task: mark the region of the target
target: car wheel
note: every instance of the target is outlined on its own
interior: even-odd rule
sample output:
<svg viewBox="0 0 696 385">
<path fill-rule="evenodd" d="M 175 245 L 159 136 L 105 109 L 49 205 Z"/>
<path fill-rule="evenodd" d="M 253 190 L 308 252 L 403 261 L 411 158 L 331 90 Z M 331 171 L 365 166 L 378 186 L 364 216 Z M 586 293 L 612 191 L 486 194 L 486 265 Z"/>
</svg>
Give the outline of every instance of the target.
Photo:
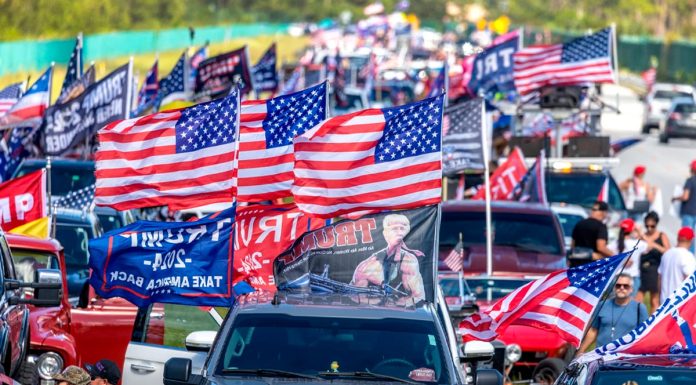
<svg viewBox="0 0 696 385">
<path fill-rule="evenodd" d="M 29 384 L 33 385 L 35 384 L 39 384 L 39 379 L 38 374 L 36 368 L 36 364 L 33 362 L 30 363 L 28 360 L 24 360 L 20 368 L 17 381 L 22 384 Z"/>
<path fill-rule="evenodd" d="M 669 136 L 665 133 L 664 132 L 660 134 L 659 138 L 659 142 L 665 144 L 667 144 L 669 140 Z"/>
<path fill-rule="evenodd" d="M 546 358 L 540 362 L 534 370 L 532 377 L 533 381 L 539 384 L 545 384 L 549 385 L 553 384 L 558 377 L 562 374 L 565 367 L 565 363 L 562 359 L 558 358 Z"/>
</svg>

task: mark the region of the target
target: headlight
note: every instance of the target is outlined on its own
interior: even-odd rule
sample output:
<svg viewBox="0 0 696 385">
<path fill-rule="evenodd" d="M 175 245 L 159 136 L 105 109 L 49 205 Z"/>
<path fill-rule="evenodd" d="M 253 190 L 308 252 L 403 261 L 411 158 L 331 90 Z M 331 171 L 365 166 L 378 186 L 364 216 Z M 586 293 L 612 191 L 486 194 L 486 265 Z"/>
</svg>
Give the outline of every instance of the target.
<svg viewBox="0 0 696 385">
<path fill-rule="evenodd" d="M 58 374 L 63 368 L 64 363 L 62 358 L 56 353 L 52 352 L 48 352 L 41 355 L 38 359 L 36 363 L 37 372 L 41 378 L 46 379 L 51 379 L 53 375 Z"/>
<path fill-rule="evenodd" d="M 506 346 L 505 351 L 505 358 L 509 363 L 513 363 L 513 364 L 517 362 L 521 359 L 522 352 L 521 347 L 517 344 L 511 344 Z"/>
</svg>

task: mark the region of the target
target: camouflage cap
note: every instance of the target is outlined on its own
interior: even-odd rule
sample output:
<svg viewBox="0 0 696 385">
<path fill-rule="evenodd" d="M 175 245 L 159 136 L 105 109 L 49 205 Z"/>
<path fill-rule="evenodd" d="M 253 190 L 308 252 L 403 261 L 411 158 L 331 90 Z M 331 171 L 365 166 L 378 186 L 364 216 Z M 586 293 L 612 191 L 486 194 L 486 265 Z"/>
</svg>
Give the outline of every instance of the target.
<svg viewBox="0 0 696 385">
<path fill-rule="evenodd" d="M 77 366 L 69 366 L 60 373 L 53 376 L 53 379 L 58 382 L 62 381 L 66 381 L 72 385 L 87 385 L 91 382 L 91 378 L 89 374 L 83 369 Z"/>
</svg>

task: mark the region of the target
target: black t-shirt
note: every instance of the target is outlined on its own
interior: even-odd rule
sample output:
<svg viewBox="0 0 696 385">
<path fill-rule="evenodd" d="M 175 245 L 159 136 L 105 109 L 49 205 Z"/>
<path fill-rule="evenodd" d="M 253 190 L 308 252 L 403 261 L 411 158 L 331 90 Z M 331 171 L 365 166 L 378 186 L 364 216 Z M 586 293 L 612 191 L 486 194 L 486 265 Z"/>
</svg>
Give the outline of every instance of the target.
<svg viewBox="0 0 696 385">
<path fill-rule="evenodd" d="M 572 237 L 575 247 L 591 248 L 593 251 L 597 252 L 596 243 L 598 239 L 608 240 L 608 235 L 607 226 L 599 220 L 590 217 L 579 221 L 575 226 L 572 233 Z"/>
<path fill-rule="evenodd" d="M 696 176 L 692 176 L 686 180 L 684 187 L 685 191 L 687 188 L 689 191 L 689 199 L 682 203 L 680 213 L 682 215 L 696 215 Z"/>
</svg>

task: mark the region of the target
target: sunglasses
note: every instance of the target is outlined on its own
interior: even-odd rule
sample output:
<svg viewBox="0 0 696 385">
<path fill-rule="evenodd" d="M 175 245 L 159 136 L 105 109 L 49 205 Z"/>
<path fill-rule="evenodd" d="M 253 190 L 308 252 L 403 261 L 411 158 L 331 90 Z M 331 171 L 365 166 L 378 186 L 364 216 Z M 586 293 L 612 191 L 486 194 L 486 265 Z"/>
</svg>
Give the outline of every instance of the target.
<svg viewBox="0 0 696 385">
<path fill-rule="evenodd" d="M 645 227 L 648 228 L 656 228 L 656 225 L 647 225 L 646 223 Z"/>
<path fill-rule="evenodd" d="M 631 289 L 631 285 L 629 284 L 621 284 L 617 283 L 616 285 L 615 283 L 615 288 L 618 289 L 627 289 L 625 290 Z"/>
</svg>

